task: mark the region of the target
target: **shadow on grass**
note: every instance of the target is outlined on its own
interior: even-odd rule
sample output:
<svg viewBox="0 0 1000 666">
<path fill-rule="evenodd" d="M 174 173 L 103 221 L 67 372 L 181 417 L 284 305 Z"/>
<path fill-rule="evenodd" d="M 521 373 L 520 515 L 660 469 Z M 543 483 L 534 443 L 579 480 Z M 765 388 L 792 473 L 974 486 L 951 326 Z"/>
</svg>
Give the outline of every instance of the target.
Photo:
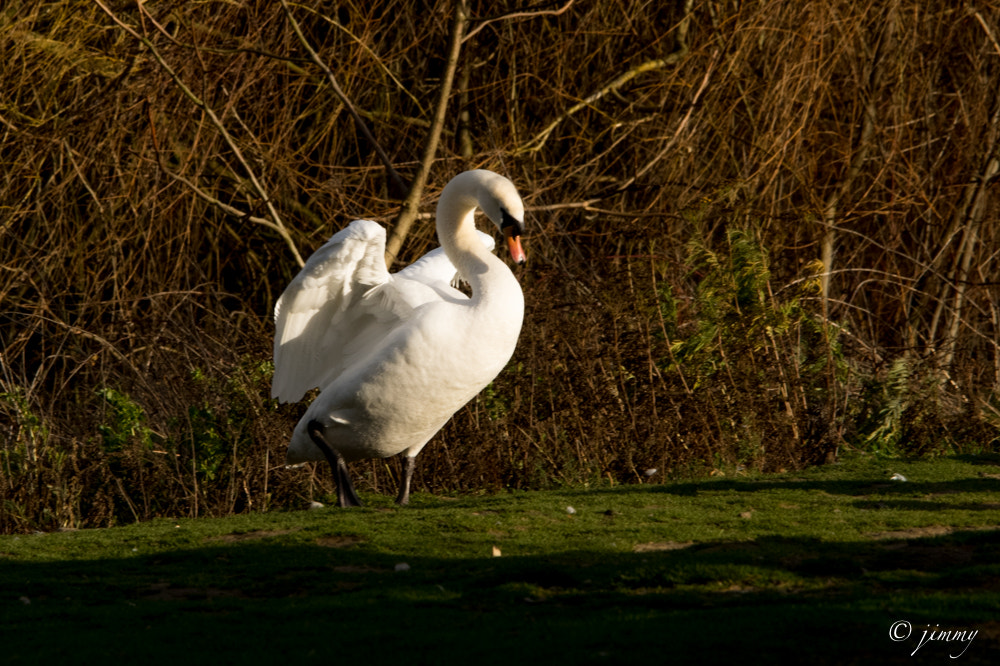
<svg viewBox="0 0 1000 666">
<path fill-rule="evenodd" d="M 568 495 L 592 496 L 604 492 L 632 492 L 656 494 L 660 493 L 694 498 L 700 493 L 716 493 L 722 491 L 730 491 L 747 494 L 774 490 L 791 491 L 818 491 L 833 495 L 856 496 L 881 495 L 903 495 L 908 496 L 965 493 L 995 493 L 1000 501 L 1000 478 L 971 478 L 941 481 L 920 481 L 897 482 L 883 479 L 877 480 L 837 480 L 821 479 L 813 480 L 773 479 L 764 478 L 760 479 L 710 479 L 687 483 L 681 482 L 662 485 L 650 484 L 564 491 Z"/>
<path fill-rule="evenodd" d="M 3 663 L 91 663 L 115 658 L 142 665 L 216 663 L 223 654 L 227 663 L 290 663 L 373 664 L 647 663 L 771 663 L 777 658 L 820 664 L 949 662 L 965 645 L 929 642 L 911 656 L 925 627 L 981 631 L 961 656 L 961 663 L 994 663 L 1000 632 L 1000 532 L 965 532 L 936 537 L 849 543 L 774 537 L 738 542 L 710 542 L 650 552 L 620 553 L 580 550 L 537 556 L 470 559 L 423 558 L 400 552 L 375 552 L 363 540 L 333 536 L 295 544 L 282 543 L 282 534 L 119 559 L 42 562 L 0 562 Z M 912 623 L 912 637 L 898 643 L 889 639 L 890 625 L 902 620 Z"/>
<path fill-rule="evenodd" d="M 987 466 L 1000 467 L 1000 453 L 992 453 L 987 452 L 975 454 L 956 454 L 950 458 L 960 462 L 980 466 Z"/>
</svg>

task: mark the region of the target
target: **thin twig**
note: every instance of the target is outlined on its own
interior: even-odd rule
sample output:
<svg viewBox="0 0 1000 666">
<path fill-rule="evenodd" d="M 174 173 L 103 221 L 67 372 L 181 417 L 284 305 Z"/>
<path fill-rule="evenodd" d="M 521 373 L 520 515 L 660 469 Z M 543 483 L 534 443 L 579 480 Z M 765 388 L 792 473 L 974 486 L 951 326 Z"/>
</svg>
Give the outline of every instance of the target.
<svg viewBox="0 0 1000 666">
<path fill-rule="evenodd" d="M 979 11 L 975 11 L 974 15 L 986 33 L 998 55 L 1000 55 L 1000 44 L 997 39 L 997 38 L 992 29 L 983 18 Z"/>
<path fill-rule="evenodd" d="M 463 43 L 471 39 L 482 30 L 489 25 L 495 22 L 524 18 L 532 18 L 540 16 L 557 16 L 563 14 L 574 4 L 575 0 L 569 0 L 564 6 L 556 10 L 545 10 L 516 12 L 484 21 L 474 29 L 469 31 L 463 39 Z"/>
<path fill-rule="evenodd" d="M 563 122 L 580 111 L 590 106 L 611 92 L 620 88 L 629 81 L 643 73 L 663 68 L 678 61 L 682 55 L 675 53 L 666 58 L 646 61 L 622 74 L 566 111 L 553 121 L 526 144 L 517 148 L 516 153 L 535 153 L 543 147 L 554 130 Z"/>
<path fill-rule="evenodd" d="M 205 192 L 189 180 L 167 169 L 161 164 L 161 168 L 166 175 L 183 184 L 193 191 L 193 193 L 206 202 L 212 204 L 231 216 L 244 219 L 281 233 L 281 228 L 270 220 L 249 214 L 221 201 Z"/>
<path fill-rule="evenodd" d="M 86 177 L 73 156 L 73 150 L 65 140 L 63 142 L 69 161 L 81 182 L 94 201 L 98 209 L 101 213 L 105 213 L 105 209 L 101 202 L 99 197 L 91 186 Z"/>
</svg>

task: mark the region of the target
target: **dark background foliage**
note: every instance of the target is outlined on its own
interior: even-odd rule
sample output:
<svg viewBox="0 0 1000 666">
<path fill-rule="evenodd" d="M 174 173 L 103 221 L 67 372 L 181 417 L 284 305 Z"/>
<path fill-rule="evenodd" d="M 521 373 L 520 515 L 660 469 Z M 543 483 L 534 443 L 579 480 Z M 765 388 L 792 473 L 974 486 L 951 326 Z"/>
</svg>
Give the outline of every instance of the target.
<svg viewBox="0 0 1000 666">
<path fill-rule="evenodd" d="M 1000 110 L 1000 5 L 941 2 L 583 2 L 473 3 L 444 131 L 421 208 L 429 214 L 444 182 L 464 168 L 491 168 L 516 182 L 528 206 L 528 266 L 517 271 L 526 294 L 526 322 L 515 357 L 493 385 L 457 415 L 421 454 L 415 487 L 436 492 L 655 481 L 660 474 L 790 469 L 834 460 L 843 445 L 896 455 L 997 448 L 1000 304 L 996 271 Z M 294 506 L 330 489 L 325 469 L 284 469 L 283 450 L 302 405 L 278 406 L 269 399 L 271 309 L 297 267 L 292 245 L 305 257 L 353 218 L 368 217 L 391 226 L 400 206 L 374 153 L 297 38 L 281 5 L 272 1 L 108 3 L 110 12 L 145 38 L 203 105 L 194 104 L 147 47 L 91 1 L 6 3 L 0 14 L 0 301 L 0 531 L 104 525 L 162 515 L 198 515 Z M 290 10 L 405 179 L 414 176 L 444 73 L 455 4 L 388 1 L 295 4 Z M 392 492 L 399 469 L 396 460 L 355 464 L 360 488 Z M 428 216 L 409 233 L 400 262 L 407 263 L 436 244 Z M 253 173 L 281 218 L 275 221 L 250 178 Z M 214 112 L 234 140 L 228 144 L 207 111 Z"/>
</svg>

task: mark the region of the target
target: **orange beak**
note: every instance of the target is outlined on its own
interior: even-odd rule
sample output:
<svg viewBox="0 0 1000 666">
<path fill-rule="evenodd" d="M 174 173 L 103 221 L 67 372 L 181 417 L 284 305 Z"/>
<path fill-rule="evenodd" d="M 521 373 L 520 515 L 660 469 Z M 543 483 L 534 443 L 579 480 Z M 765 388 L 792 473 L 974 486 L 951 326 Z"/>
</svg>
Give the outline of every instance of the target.
<svg viewBox="0 0 1000 666">
<path fill-rule="evenodd" d="M 511 257 L 516 264 L 523 265 L 526 261 L 526 256 L 520 241 L 520 235 L 517 234 L 513 226 L 506 226 L 503 230 L 504 234 Z"/>
</svg>

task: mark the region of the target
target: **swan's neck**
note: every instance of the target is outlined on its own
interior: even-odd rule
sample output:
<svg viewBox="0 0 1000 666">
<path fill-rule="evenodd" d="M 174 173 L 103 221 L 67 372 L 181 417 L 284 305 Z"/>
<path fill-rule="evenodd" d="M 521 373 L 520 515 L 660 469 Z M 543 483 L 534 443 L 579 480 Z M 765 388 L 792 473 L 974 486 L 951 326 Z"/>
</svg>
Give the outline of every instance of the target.
<svg viewBox="0 0 1000 666">
<path fill-rule="evenodd" d="M 455 178 L 444 189 L 438 203 L 436 217 L 436 226 L 438 238 L 448 257 L 462 278 L 469 284 L 472 291 L 474 305 L 497 297 L 502 298 L 511 287 L 520 293 L 520 287 L 510 271 L 502 261 L 486 249 L 476 234 L 474 221 L 475 211 L 479 204 L 476 194 L 476 181 L 466 173 Z"/>
</svg>

